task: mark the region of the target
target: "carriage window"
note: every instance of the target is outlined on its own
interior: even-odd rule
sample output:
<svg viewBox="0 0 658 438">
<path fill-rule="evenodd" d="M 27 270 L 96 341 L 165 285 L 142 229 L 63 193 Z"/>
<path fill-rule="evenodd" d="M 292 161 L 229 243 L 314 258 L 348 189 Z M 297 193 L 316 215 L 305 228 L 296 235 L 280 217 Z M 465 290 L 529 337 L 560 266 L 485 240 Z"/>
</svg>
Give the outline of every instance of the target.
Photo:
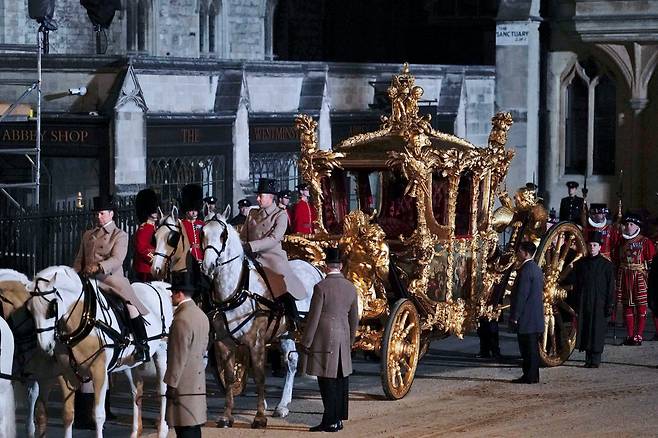
<svg viewBox="0 0 658 438">
<path fill-rule="evenodd" d="M 432 174 L 432 209 L 434 217 L 437 223 L 444 226 L 448 224 L 448 207 L 449 185 L 448 179 L 437 172 Z"/>
<path fill-rule="evenodd" d="M 477 218 L 478 230 L 485 230 L 488 223 L 489 200 L 490 198 L 490 183 L 491 175 L 492 174 L 488 173 L 482 176 L 479 184 L 478 211 L 478 216 Z"/>
<path fill-rule="evenodd" d="M 455 224 L 455 236 L 465 236 L 471 234 L 472 182 L 472 173 L 469 171 L 464 171 L 461 175 L 458 188 L 456 205 Z"/>
<path fill-rule="evenodd" d="M 406 182 L 402 176 L 396 172 L 383 172 L 381 175 L 381 209 L 378 216 L 377 222 L 385 232 L 388 239 L 398 239 L 400 235 L 407 237 L 411 235 L 416 227 L 417 219 L 417 211 L 414 199 L 404 193 L 406 186 Z"/>
</svg>

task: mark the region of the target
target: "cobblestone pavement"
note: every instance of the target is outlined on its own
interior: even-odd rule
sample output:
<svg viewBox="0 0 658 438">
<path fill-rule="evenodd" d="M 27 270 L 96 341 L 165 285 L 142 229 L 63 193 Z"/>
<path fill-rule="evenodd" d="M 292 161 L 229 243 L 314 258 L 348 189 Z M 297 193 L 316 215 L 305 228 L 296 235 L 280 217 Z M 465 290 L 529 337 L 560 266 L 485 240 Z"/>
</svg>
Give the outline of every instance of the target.
<svg viewBox="0 0 658 438">
<path fill-rule="evenodd" d="M 647 341 L 640 347 L 619 346 L 623 338 L 623 328 L 616 328 L 617 340 L 610 329 L 601 369 L 583 369 L 584 353 L 576 352 L 563 366 L 541 370 L 541 383 L 537 385 L 513 385 L 508 381 L 520 375 L 518 349 L 515 335 L 501 332 L 501 348 L 506 361 L 499 363 L 475 359 L 479 344 L 476 336 L 466 336 L 463 341 L 453 337 L 434 342 L 429 352 L 420 362 L 413 388 L 404 399 L 397 401 L 385 400 L 380 380 L 379 363 L 366 361 L 360 353 L 355 360 L 355 374 L 350 380 L 351 390 L 350 421 L 346 421 L 343 435 L 356 436 L 488 436 L 600 436 L 656 436 L 658 418 L 655 414 L 658 403 L 658 343 Z M 269 417 L 268 431 L 256 431 L 249 428 L 254 412 L 256 400 L 253 383 L 248 385 L 245 395 L 236 399 L 236 426 L 230 430 L 216 428 L 214 422 L 223 407 L 223 397 L 209 375 L 209 421 L 203 429 L 203 437 L 236 436 L 275 436 L 286 437 L 306 434 L 307 428 L 320 422 L 322 407 L 316 380 L 306 376 L 297 378 L 290 416 L 284 419 Z M 119 377 L 112 391 L 112 408 L 119 416 L 119 420 L 106 423 L 105 437 L 129 437 L 131 419 L 130 398 L 125 379 Z M 144 436 L 155 436 L 154 424 L 157 413 L 155 392 L 149 386 L 145 403 Z M 51 395 L 51 415 L 49 425 L 49 437 L 61 436 L 59 392 Z M 270 412 L 276 406 L 283 382 L 282 378 L 268 378 L 267 389 Z M 18 408 L 19 433 L 24 429 L 24 409 Z M 92 437 L 94 433 L 74 431 L 75 437 Z M 653 337 L 653 326 L 646 332 L 647 338 Z"/>
</svg>

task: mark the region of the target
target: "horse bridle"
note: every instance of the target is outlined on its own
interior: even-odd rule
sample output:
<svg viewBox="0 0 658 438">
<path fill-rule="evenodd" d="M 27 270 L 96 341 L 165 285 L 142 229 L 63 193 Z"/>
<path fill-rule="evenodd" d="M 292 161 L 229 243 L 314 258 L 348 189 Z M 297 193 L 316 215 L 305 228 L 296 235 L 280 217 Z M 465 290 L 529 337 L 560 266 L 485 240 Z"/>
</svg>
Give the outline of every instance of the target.
<svg viewBox="0 0 658 438">
<path fill-rule="evenodd" d="M 208 224 L 214 221 L 221 225 L 223 229 L 220 238 L 222 245 L 219 251 L 215 246 L 211 245 L 206 245 L 203 251 L 205 257 L 205 252 L 209 249 L 213 250 L 216 254 L 218 261 L 226 248 L 226 244 L 228 239 L 228 226 L 223 222 L 218 219 L 217 216 L 213 216 L 208 222 Z M 223 262 L 216 262 L 215 267 L 223 266 L 236 260 L 241 257 L 238 255 L 228 260 Z"/>
<path fill-rule="evenodd" d="M 34 291 L 30 291 L 30 300 L 36 297 L 40 297 L 48 302 L 48 308 L 46 312 L 46 319 L 54 318 L 52 316 L 48 316 L 54 313 L 55 322 L 52 327 L 40 328 L 35 328 L 37 334 L 53 330 L 55 333 L 55 340 L 58 336 L 57 326 L 59 322 L 58 313 L 58 302 L 54 299 L 48 299 L 47 296 L 51 295 L 55 295 L 61 300 L 61 296 L 57 288 L 47 291 L 41 291 L 39 287 L 39 281 L 49 281 L 43 278 L 36 278 Z"/>
<path fill-rule="evenodd" d="M 154 251 L 153 255 L 163 257 L 168 263 L 177 251 L 181 238 L 184 238 L 181 225 L 177 224 L 172 224 L 166 223 L 166 217 L 165 220 L 157 227 L 156 232 L 162 227 L 166 227 L 169 231 L 167 238 L 167 244 L 173 248 L 172 252 L 168 255 L 163 253 Z"/>
</svg>

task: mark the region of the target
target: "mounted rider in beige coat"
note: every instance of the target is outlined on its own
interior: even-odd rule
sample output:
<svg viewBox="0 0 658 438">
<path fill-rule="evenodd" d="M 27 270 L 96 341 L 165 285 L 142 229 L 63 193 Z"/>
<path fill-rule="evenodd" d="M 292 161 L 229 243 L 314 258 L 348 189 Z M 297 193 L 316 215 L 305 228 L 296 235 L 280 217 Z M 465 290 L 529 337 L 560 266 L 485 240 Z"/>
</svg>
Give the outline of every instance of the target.
<svg viewBox="0 0 658 438">
<path fill-rule="evenodd" d="M 275 180 L 261 178 L 256 191 L 259 208 L 250 211 L 242 228 L 240 235 L 245 253 L 250 254 L 263 266 L 269 286 L 274 297 L 283 304 L 289 324 L 289 330 L 297 330 L 298 315 L 295 300 L 306 298 L 307 292 L 302 283 L 293 271 L 289 263 L 286 252 L 282 248 L 281 242 L 288 226 L 288 217 L 286 212 L 278 207 L 274 201 L 274 196 L 277 192 Z"/>
</svg>

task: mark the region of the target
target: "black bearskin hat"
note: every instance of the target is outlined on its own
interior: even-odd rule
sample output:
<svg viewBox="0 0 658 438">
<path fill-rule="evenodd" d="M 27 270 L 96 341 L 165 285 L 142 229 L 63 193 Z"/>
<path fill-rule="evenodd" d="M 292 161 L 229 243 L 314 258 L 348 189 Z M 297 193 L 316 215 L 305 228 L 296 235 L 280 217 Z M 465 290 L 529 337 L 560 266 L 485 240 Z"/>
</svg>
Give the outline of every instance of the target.
<svg viewBox="0 0 658 438">
<path fill-rule="evenodd" d="M 202 210 L 203 202 L 203 191 L 200 185 L 196 184 L 188 184 L 182 188 L 181 193 L 181 212 L 185 213 L 191 210 L 196 210 L 200 212 Z"/>
<path fill-rule="evenodd" d="M 147 188 L 149 189 L 144 189 L 138 192 L 135 199 L 135 209 L 138 220 L 141 223 L 145 222 L 150 215 L 157 212 L 159 206 L 159 202 L 158 197 L 154 190 Z"/>
</svg>

